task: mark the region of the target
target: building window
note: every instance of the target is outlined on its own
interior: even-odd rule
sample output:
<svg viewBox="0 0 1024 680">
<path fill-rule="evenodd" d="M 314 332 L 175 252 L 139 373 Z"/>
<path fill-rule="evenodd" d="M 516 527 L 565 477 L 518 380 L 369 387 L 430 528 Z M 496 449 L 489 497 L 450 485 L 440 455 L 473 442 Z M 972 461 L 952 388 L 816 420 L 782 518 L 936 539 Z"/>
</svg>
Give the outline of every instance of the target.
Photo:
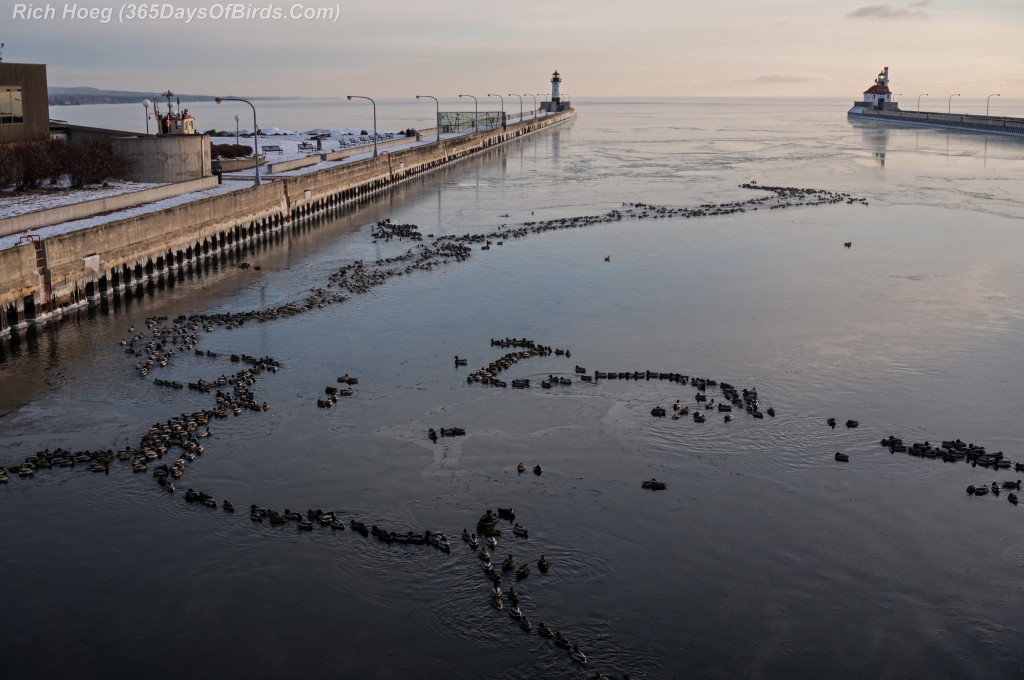
<svg viewBox="0 0 1024 680">
<path fill-rule="evenodd" d="M 19 124 L 24 122 L 23 114 L 22 91 L 21 87 L 15 86 L 4 86 L 0 85 L 0 124 Z"/>
</svg>

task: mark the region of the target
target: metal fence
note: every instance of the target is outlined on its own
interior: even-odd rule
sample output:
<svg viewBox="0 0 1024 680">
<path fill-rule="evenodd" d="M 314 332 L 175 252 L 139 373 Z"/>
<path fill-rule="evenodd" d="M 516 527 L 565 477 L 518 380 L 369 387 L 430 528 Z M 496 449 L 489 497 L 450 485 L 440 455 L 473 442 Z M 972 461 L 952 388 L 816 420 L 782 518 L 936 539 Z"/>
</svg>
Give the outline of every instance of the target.
<svg viewBox="0 0 1024 680">
<path fill-rule="evenodd" d="M 488 130 L 500 127 L 506 123 L 506 113 L 489 111 L 476 113 L 472 112 L 439 112 L 438 117 L 438 124 L 442 134 L 457 133 L 478 130 Z"/>
</svg>

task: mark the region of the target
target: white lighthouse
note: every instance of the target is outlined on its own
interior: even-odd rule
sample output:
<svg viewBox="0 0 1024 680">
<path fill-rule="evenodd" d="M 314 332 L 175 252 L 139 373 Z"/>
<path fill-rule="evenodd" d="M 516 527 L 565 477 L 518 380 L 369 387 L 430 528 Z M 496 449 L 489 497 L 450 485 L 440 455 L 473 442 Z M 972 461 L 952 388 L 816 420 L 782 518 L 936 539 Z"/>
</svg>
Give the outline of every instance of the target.
<svg viewBox="0 0 1024 680">
<path fill-rule="evenodd" d="M 561 79 L 557 69 L 553 74 L 551 81 L 552 86 L 551 101 L 554 106 L 554 109 L 557 110 L 560 103 L 560 87 Z"/>
</svg>

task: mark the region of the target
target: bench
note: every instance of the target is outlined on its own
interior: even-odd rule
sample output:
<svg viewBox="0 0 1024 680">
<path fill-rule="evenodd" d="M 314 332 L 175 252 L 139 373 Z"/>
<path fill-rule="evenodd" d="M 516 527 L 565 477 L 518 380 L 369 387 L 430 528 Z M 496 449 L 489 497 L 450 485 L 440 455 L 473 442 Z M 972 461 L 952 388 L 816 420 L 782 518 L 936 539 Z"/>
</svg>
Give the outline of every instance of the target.
<svg viewBox="0 0 1024 680">
<path fill-rule="evenodd" d="M 278 145 L 264 145 L 261 150 L 265 153 L 276 152 L 274 153 L 283 154 L 282 148 Z"/>
<path fill-rule="evenodd" d="M 308 142 L 303 142 L 298 145 L 298 149 L 303 151 L 314 150 L 314 145 Z"/>
</svg>

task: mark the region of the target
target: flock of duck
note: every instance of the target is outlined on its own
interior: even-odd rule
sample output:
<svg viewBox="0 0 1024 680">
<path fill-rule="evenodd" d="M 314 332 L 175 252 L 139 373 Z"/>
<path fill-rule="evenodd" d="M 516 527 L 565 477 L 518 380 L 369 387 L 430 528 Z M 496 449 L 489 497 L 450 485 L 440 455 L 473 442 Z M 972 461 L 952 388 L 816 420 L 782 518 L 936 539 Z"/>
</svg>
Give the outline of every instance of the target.
<svg viewBox="0 0 1024 680">
<path fill-rule="evenodd" d="M 742 187 L 768 192 L 768 196 L 742 201 L 678 209 L 631 202 L 607 213 L 529 222 L 484 233 L 423 237 L 417 226 L 382 220 L 371 229 L 374 241 L 409 241 L 412 247 L 397 256 L 372 261 L 356 260 L 332 273 L 323 287 L 313 287 L 299 299 L 257 310 L 148 318 L 145 329 L 130 328 L 120 344 L 124 352 L 135 360 L 134 372 L 144 379 L 186 353 L 220 361 L 219 353 L 200 349 L 204 334 L 287 318 L 343 302 L 353 295 L 364 294 L 392 278 L 468 259 L 476 246 L 482 250 L 530 235 L 629 219 L 690 218 L 732 214 L 748 210 L 777 209 L 859 201 L 846 194 L 819 190 L 761 186 L 751 183 Z M 174 416 L 151 426 L 136 445 L 120 449 L 72 451 L 61 448 L 40 450 L 12 466 L 0 467 L 0 483 L 9 482 L 12 472 L 27 479 L 43 468 L 83 466 L 91 472 L 109 474 L 116 460 L 130 466 L 134 474 L 151 472 L 158 488 L 171 495 L 193 461 L 207 452 L 201 440 L 211 436 L 210 424 L 217 419 L 270 410 L 270 403 L 257 398 L 253 388 L 262 373 L 279 371 L 281 363 L 273 358 L 230 354 L 231 363 L 244 364 L 239 370 L 186 383 L 189 389 L 214 396 L 209 408 Z M 716 400 L 707 401 L 707 387 L 720 386 L 722 393 L 717 408 L 730 420 L 731 407 L 739 407 L 755 418 L 762 417 L 755 390 L 736 391 L 731 385 L 672 372 L 650 371 L 588 371 L 577 366 L 574 375 L 581 383 L 602 380 L 664 380 L 698 389 L 696 400 L 714 409 Z M 468 381 L 503 387 L 498 375 L 525 358 L 552 355 L 571 357 L 569 349 L 554 348 L 523 339 L 492 339 L 491 346 L 513 350 L 466 377 Z M 530 563 L 518 564 L 510 553 L 496 569 L 490 559 L 500 533 L 496 526 L 499 517 L 487 512 L 476 527 L 491 544 L 478 553 L 490 583 L 492 607 L 503 609 L 502 573 L 514 572 L 517 582 L 530 576 Z M 306 510 L 305 515 L 287 508 L 282 512 L 250 502 L 249 519 L 255 524 L 283 525 L 294 522 L 298 531 L 311 531 L 316 524 L 339 532 L 347 526 L 339 511 Z M 388 544 L 429 545 L 447 554 L 452 548 L 442 531 L 391 531 L 351 518 L 348 528 Z M 186 502 L 234 513 L 234 503 L 189 487 L 183 495 Z M 317 402 L 322 409 L 332 406 L 342 396 L 349 396 L 357 379 L 347 375 L 337 378 L 342 387 L 328 386 Z M 540 622 L 536 631 L 569 651 L 573 660 L 586 664 L 586 656 L 565 636 Z M 533 624 L 520 608 L 518 591 L 511 585 L 507 594 L 511 614 L 523 631 L 532 632 Z M 540 383 L 543 388 L 572 384 L 571 378 L 551 375 Z M 185 383 L 153 377 L 154 386 L 184 389 Z M 441 437 L 466 434 L 462 427 L 440 428 Z M 529 531 L 517 524 L 511 528 L 514 537 L 526 539 Z M 463 538 L 475 551 L 480 537 L 464 532 Z M 535 563 L 542 573 L 552 566 L 543 554 Z M 530 380 L 512 380 L 512 387 L 529 388 Z M 673 418 L 689 412 L 677 402 Z M 652 479 L 647 488 L 664 488 L 664 483 Z M 455 357 L 456 366 L 467 366 L 468 360 Z M 429 436 L 436 441 L 437 432 L 431 428 Z M 542 474 L 538 464 L 533 472 Z"/>
<path fill-rule="evenodd" d="M 508 601 L 507 609 L 510 617 L 525 634 L 533 634 L 534 624 L 520 606 L 520 594 L 515 584 L 510 585 L 507 591 L 502 589 L 503 576 L 513 572 L 517 583 L 530 575 L 530 562 L 517 563 L 514 555 L 511 551 L 500 564 L 500 572 L 491 561 L 497 559 L 498 538 L 503 533 L 496 526 L 502 519 L 512 523 L 517 515 L 511 508 L 500 508 L 496 514 L 489 509 L 479 518 L 475 533 L 463 528 L 462 539 L 475 552 L 480 548 L 477 554 L 481 562 L 483 573 L 489 585 L 490 605 L 499 612 L 506 609 L 505 597 Z M 562 632 L 554 630 L 543 621 L 537 625 L 537 634 L 552 640 L 553 644 L 569 652 L 569 656 L 574 662 L 584 665 L 589 661 L 586 654 Z M 546 574 L 551 567 L 551 562 L 543 553 L 536 562 L 539 571 Z M 513 535 L 524 539 L 528 538 L 528 530 L 517 521 L 512 528 Z M 478 534 L 484 536 L 485 547 L 481 548 Z M 594 678 L 606 678 L 601 673 L 596 673 Z M 628 674 L 623 676 L 624 680 L 629 678 Z"/>
</svg>

